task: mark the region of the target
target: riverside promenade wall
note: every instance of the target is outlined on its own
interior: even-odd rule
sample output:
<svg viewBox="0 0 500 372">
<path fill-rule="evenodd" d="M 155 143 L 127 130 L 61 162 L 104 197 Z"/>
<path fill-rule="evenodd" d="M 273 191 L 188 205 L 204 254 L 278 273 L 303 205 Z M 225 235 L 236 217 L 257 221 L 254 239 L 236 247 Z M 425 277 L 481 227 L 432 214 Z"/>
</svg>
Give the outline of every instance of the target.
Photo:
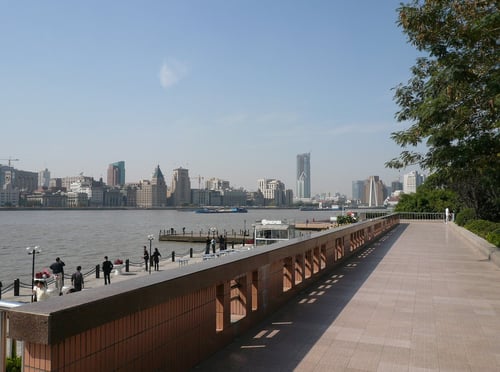
<svg viewBox="0 0 500 372">
<path fill-rule="evenodd" d="M 23 367 L 25 372 L 37 371 L 67 371 L 108 370 L 119 371 L 142 370 L 187 370 L 214 353 L 285 304 L 302 290 L 315 282 L 339 264 L 399 224 L 399 215 L 391 215 L 327 231 L 281 243 L 227 255 L 216 260 L 210 260 L 169 270 L 150 276 L 143 276 L 71 295 L 53 298 L 49 301 L 26 304 L 6 311 L 8 322 L 8 338 L 23 341 Z"/>
</svg>

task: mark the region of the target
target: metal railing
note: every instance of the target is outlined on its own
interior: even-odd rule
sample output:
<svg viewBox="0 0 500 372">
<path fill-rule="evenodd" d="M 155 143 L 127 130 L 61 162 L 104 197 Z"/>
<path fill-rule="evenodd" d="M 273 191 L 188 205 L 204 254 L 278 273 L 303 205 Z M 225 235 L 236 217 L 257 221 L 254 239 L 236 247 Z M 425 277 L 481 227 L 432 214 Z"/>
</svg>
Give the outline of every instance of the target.
<svg viewBox="0 0 500 372">
<path fill-rule="evenodd" d="M 371 219 L 381 217 L 392 214 L 399 214 L 400 220 L 415 221 L 445 221 L 445 213 L 425 212 L 396 212 L 388 210 L 382 211 L 368 211 L 361 214 L 362 219 Z M 451 221 L 454 221 L 454 214 L 451 214 Z"/>
</svg>

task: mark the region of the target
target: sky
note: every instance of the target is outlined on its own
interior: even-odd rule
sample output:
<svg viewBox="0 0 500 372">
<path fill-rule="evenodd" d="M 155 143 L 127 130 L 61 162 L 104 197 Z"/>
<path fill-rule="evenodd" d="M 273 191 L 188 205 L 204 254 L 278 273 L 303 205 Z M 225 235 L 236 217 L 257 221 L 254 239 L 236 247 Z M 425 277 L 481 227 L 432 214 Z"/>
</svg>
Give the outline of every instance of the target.
<svg viewBox="0 0 500 372">
<path fill-rule="evenodd" d="M 390 134 L 409 126 L 394 119 L 398 108 L 393 98 L 395 86 L 408 81 L 417 53 L 397 25 L 397 11 L 400 1 L 279 0 L 87 1 L 0 1 L 0 163 L 7 164 L 9 156 L 18 160 L 11 164 L 18 169 L 37 172 L 47 167 L 53 177 L 84 175 L 105 179 L 109 163 L 125 161 L 127 183 L 149 178 L 158 164 L 170 185 L 173 170 L 180 167 L 189 169 L 192 187 L 198 187 L 199 180 L 215 177 L 230 181 L 231 186 L 256 191 L 258 178 L 280 179 L 288 189 L 296 190 L 296 155 L 311 153 L 311 189 L 313 194 L 338 192 L 350 196 L 353 182 L 376 174 L 388 185 L 414 169 L 390 170 L 383 165 L 403 151 L 390 138 Z"/>
</svg>

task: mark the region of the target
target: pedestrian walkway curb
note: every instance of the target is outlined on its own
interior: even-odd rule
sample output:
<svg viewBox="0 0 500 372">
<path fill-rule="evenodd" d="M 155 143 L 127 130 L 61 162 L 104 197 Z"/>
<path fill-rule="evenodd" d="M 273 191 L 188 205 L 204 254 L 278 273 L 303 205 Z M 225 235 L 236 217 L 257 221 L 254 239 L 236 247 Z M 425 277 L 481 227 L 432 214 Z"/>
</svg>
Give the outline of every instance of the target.
<svg viewBox="0 0 500 372">
<path fill-rule="evenodd" d="M 472 247 L 494 264 L 500 268 L 500 249 L 479 236 L 464 228 L 453 223 L 447 224 L 454 229 L 460 236 L 464 238 L 470 243 Z"/>
</svg>

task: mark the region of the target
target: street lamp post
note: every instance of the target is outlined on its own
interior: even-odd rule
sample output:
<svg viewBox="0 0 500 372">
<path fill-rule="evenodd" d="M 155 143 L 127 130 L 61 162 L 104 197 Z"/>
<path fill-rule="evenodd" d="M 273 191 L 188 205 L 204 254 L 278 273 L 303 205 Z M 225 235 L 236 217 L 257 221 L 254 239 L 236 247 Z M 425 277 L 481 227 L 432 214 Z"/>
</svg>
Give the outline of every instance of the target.
<svg viewBox="0 0 500 372">
<path fill-rule="evenodd" d="M 149 236 L 148 234 L 149 246 L 149 274 L 151 274 L 151 266 L 152 248 L 152 242 L 154 238 L 154 236 L 150 234 Z"/>
<path fill-rule="evenodd" d="M 27 247 L 28 255 L 32 255 L 32 280 L 31 287 L 33 290 L 34 284 L 34 279 L 35 273 L 34 275 L 35 267 L 35 255 L 41 253 L 41 249 L 39 249 L 39 246 L 34 246 L 36 247 Z M 34 294 L 32 294 L 31 297 L 31 302 L 34 302 Z"/>
</svg>

